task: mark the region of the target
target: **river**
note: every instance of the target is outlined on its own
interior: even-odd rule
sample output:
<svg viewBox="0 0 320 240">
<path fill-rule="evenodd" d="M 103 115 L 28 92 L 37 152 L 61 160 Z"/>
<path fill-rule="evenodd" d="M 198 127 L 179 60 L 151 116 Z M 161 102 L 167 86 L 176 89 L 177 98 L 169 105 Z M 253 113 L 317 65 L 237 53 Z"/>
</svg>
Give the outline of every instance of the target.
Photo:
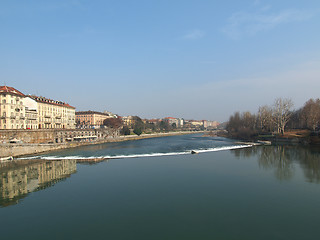
<svg viewBox="0 0 320 240">
<path fill-rule="evenodd" d="M 35 156 L 16 163 L 0 165 L 0 235 L 2 239 L 140 239 L 170 239 L 315 239 L 319 236 L 318 219 L 320 215 L 320 148 L 308 148 L 296 146 L 247 146 L 228 139 L 216 137 L 203 137 L 199 134 L 194 134 L 88 146 Z M 110 159 L 94 164 L 87 162 L 77 163 L 76 159 L 87 159 L 107 156 Z M 190 154 L 192 150 L 199 154 Z"/>
</svg>

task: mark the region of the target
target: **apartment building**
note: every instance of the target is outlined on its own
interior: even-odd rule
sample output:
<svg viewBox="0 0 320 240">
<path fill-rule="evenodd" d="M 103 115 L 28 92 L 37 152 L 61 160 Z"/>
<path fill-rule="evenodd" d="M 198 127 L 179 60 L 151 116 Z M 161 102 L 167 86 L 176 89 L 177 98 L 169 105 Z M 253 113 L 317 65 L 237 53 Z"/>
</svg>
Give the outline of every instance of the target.
<svg viewBox="0 0 320 240">
<path fill-rule="evenodd" d="M 28 96 L 37 102 L 38 108 L 38 114 L 39 128 L 48 129 L 52 128 L 63 129 L 74 129 L 76 125 L 75 112 L 75 107 L 71 106 L 65 102 L 59 101 L 54 100 L 43 97 L 33 96 Z"/>
<path fill-rule="evenodd" d="M 42 97 L 26 95 L 14 88 L 6 86 L 0 86 L 0 129 L 17 129 L 60 128 L 71 129 L 75 128 L 75 108 L 66 103 L 60 101 L 56 101 Z"/>
<path fill-rule="evenodd" d="M 14 88 L 5 86 L 0 86 L 0 129 L 24 129 L 25 127 L 25 109 L 24 105 L 23 100 L 25 97 L 25 95 L 19 91 Z"/>
<path fill-rule="evenodd" d="M 108 118 L 112 118 L 108 115 L 110 114 L 94 111 L 88 110 L 90 111 L 82 111 L 76 112 L 76 119 L 77 127 L 80 128 L 100 128 L 102 124 L 103 126 L 103 121 Z"/>
</svg>

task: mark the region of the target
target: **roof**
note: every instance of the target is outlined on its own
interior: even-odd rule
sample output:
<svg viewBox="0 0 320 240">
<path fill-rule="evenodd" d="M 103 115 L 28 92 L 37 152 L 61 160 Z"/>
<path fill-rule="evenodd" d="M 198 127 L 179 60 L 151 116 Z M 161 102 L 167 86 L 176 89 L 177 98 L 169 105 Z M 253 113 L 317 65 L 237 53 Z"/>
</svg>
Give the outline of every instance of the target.
<svg viewBox="0 0 320 240">
<path fill-rule="evenodd" d="M 177 118 L 169 117 L 164 118 L 167 119 L 175 119 Z"/>
<path fill-rule="evenodd" d="M 30 97 L 36 101 L 42 103 L 50 104 L 60 106 L 71 108 L 75 109 L 76 108 L 72 106 L 67 103 L 60 101 L 58 101 L 50 99 L 44 97 L 40 97 L 32 95 L 28 95 L 28 97 Z"/>
<path fill-rule="evenodd" d="M 109 114 L 95 111 L 88 110 L 90 111 L 80 111 L 76 112 L 76 115 L 90 115 L 97 114 L 107 116 L 109 116 Z"/>
<path fill-rule="evenodd" d="M 4 86 L 0 86 L 0 94 L 6 94 L 6 93 L 20 96 L 25 97 L 25 95 L 16 89 L 12 87 Z"/>
</svg>

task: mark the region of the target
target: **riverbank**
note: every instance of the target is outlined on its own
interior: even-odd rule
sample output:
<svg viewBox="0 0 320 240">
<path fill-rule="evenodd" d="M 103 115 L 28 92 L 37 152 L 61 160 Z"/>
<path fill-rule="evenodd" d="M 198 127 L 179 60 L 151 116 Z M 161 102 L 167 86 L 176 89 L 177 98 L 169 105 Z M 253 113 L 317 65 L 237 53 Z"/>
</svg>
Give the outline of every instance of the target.
<svg viewBox="0 0 320 240">
<path fill-rule="evenodd" d="M 250 142 L 255 142 L 259 143 L 264 142 L 269 142 L 274 145 L 281 144 L 291 144 L 308 145 L 315 146 L 313 145 L 319 146 L 320 144 L 320 133 L 318 132 L 313 132 L 309 130 L 303 130 L 305 129 L 299 130 L 300 129 L 296 130 L 289 130 L 283 134 L 274 133 L 264 134 L 255 134 L 251 136 L 238 134 L 236 135 L 231 134 L 226 131 L 212 134 L 210 133 L 209 132 L 208 136 L 217 136 L 224 137 L 241 141 Z"/>
<path fill-rule="evenodd" d="M 151 138 L 170 136 L 181 135 L 196 133 L 202 133 L 202 131 L 195 132 L 193 131 L 180 131 L 178 132 L 157 133 L 147 134 L 141 134 L 140 136 L 134 135 L 111 137 L 104 139 L 97 140 L 85 142 L 56 143 L 42 144 L 36 144 L 16 143 L 12 143 L 0 144 L 0 158 L 14 157 L 18 157 L 38 154 L 41 153 L 51 152 L 53 151 L 71 148 L 75 148 L 88 145 L 94 145 L 106 143 L 111 142 L 115 142 L 130 141 Z"/>
</svg>

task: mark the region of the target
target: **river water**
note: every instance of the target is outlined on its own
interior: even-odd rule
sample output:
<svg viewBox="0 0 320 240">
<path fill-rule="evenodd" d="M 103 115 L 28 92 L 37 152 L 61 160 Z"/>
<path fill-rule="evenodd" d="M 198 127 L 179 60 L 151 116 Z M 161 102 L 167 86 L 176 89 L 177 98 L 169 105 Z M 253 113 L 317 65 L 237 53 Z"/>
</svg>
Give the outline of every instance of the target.
<svg viewBox="0 0 320 240">
<path fill-rule="evenodd" d="M 199 134 L 175 136 L 116 143 L 111 143 L 66 150 L 38 156 L 12 164 L 0 164 L 0 239 L 140 239 L 266 239 L 317 239 L 320 233 L 318 222 L 320 214 L 320 148 L 307 148 L 295 146 L 246 146 L 224 138 L 203 137 Z M 83 162 L 78 164 L 76 160 L 96 157 L 109 157 L 109 160 L 94 164 Z M 193 150 L 200 154 L 189 154 Z"/>
</svg>

